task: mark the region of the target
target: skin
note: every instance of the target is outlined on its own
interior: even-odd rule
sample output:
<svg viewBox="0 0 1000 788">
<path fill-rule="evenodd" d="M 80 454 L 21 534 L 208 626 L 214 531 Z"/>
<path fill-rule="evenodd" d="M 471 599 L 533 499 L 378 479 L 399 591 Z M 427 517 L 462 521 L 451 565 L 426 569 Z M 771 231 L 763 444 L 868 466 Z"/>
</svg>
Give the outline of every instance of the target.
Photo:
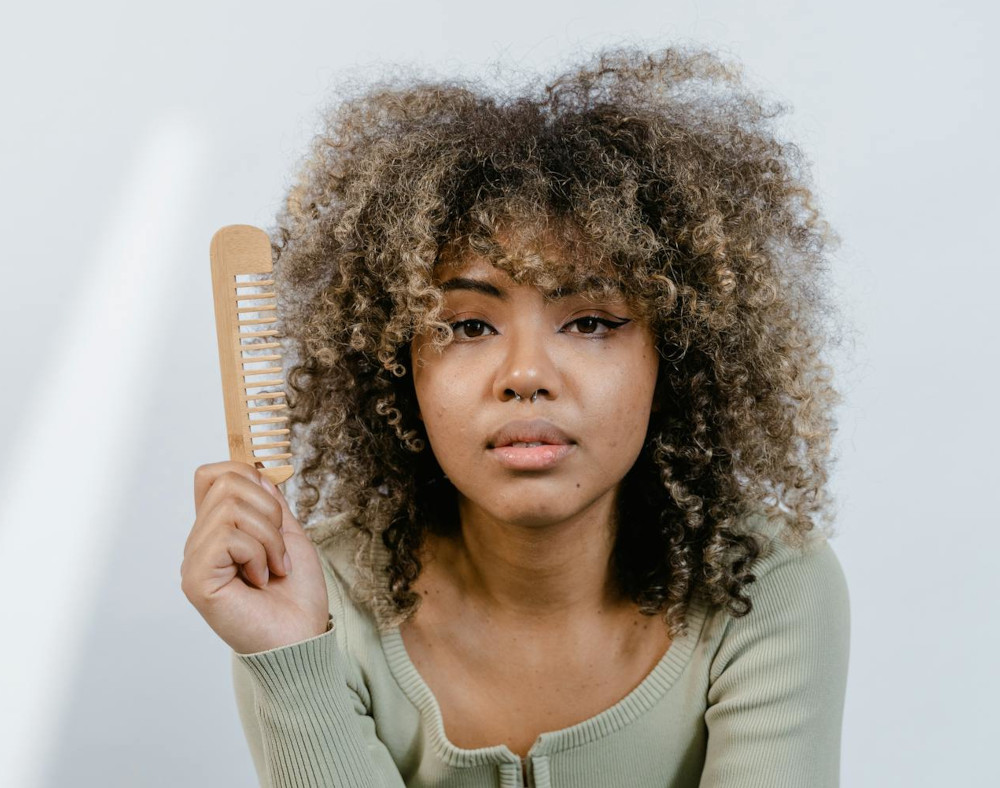
<svg viewBox="0 0 1000 788">
<path fill-rule="evenodd" d="M 610 566 L 615 530 L 615 502 L 621 482 L 640 454 L 652 410 L 659 360 L 653 335 L 621 299 L 593 304 L 578 294 L 550 302 L 532 285 L 519 285 L 484 260 L 473 256 L 440 268 L 437 281 L 446 287 L 446 319 L 453 326 L 455 341 L 439 353 L 422 334 L 411 344 L 416 395 L 433 454 L 458 492 L 461 533 L 456 537 L 429 536 L 421 557 L 424 568 L 414 587 L 424 598 L 416 614 L 401 628 L 409 654 L 440 702 L 450 739 L 460 747 L 488 746 L 501 741 L 523 756 L 540 732 L 572 725 L 614 704 L 644 678 L 670 645 L 662 621 L 644 616 L 616 590 Z M 557 466 L 532 472 L 501 467 L 487 448 L 489 436 L 508 421 L 541 417 L 553 422 L 576 443 L 572 451 Z M 447 289 L 459 277 L 487 282 L 501 290 L 505 299 L 467 289 Z M 628 323 L 612 329 L 593 318 Z"/>
</svg>

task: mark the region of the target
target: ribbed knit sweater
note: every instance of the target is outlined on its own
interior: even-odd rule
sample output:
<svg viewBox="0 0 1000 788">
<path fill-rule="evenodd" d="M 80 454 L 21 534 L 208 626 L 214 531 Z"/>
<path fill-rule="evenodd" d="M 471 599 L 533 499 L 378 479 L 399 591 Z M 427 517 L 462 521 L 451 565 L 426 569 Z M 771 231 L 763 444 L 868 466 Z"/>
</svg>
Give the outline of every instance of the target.
<svg viewBox="0 0 1000 788">
<path fill-rule="evenodd" d="M 838 785 L 841 729 L 849 655 L 849 599 L 845 576 L 829 543 L 822 539 L 799 551 L 776 539 L 753 569 L 757 580 L 746 588 L 754 606 L 749 615 L 738 618 L 696 596 L 689 610 L 687 635 L 674 640 L 653 670 L 620 701 L 584 722 L 540 735 L 524 761 L 505 745 L 463 750 L 448 741 L 437 701 L 409 658 L 397 626 L 380 632 L 370 611 L 351 600 L 352 549 L 322 553 L 334 630 L 304 641 L 253 654 L 232 653 L 233 678 L 240 717 L 262 788 L 344 787 L 509 788 L 826 788 Z"/>
</svg>

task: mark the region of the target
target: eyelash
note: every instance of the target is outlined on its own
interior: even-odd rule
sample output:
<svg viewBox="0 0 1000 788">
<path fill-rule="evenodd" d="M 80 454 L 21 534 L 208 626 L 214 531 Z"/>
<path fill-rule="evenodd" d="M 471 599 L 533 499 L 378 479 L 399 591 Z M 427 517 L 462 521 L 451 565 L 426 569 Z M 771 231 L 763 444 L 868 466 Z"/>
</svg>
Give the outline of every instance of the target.
<svg viewBox="0 0 1000 788">
<path fill-rule="evenodd" d="M 579 333 L 583 336 L 598 338 L 602 338 L 608 336 L 614 331 L 631 321 L 627 319 L 618 321 L 611 320 L 592 315 L 586 315 L 570 321 L 567 325 L 572 325 L 581 321 L 588 320 L 594 321 L 610 329 L 606 332 L 600 333 L 570 332 L 573 333 Z M 490 326 L 486 321 L 479 319 L 468 319 L 449 324 L 453 331 L 457 333 L 457 328 L 469 324 L 481 324 L 484 326 Z M 473 339 L 478 339 L 482 337 L 468 337 L 465 341 Z"/>
</svg>

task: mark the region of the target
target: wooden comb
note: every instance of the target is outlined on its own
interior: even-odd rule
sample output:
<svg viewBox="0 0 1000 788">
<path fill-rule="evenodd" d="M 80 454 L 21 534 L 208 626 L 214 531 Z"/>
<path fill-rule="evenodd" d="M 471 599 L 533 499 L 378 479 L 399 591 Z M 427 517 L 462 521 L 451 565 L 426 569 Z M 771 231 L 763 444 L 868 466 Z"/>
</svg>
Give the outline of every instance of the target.
<svg viewBox="0 0 1000 788">
<path fill-rule="evenodd" d="M 275 426 L 288 422 L 288 406 L 283 387 L 279 332 L 266 326 L 277 322 L 270 238 L 262 229 L 248 225 L 229 225 L 218 230 L 212 238 L 210 252 L 217 333 L 230 458 L 254 466 L 276 486 L 292 476 L 289 429 Z"/>
</svg>

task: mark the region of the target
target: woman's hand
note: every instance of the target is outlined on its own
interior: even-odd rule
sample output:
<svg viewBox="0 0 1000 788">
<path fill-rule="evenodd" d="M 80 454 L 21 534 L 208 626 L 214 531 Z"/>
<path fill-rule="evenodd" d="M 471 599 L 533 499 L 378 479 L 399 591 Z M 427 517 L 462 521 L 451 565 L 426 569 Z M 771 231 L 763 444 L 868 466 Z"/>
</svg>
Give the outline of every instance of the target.
<svg viewBox="0 0 1000 788">
<path fill-rule="evenodd" d="M 284 646 L 325 633 L 328 619 L 328 597 L 322 568 L 316 548 L 292 514 L 281 492 L 263 477 L 257 469 L 245 463 L 228 461 L 198 466 L 194 478 L 196 520 L 185 545 L 181 589 L 210 626 L 236 653 L 248 654 Z M 285 571 L 285 554 L 290 558 L 291 573 Z"/>
</svg>

